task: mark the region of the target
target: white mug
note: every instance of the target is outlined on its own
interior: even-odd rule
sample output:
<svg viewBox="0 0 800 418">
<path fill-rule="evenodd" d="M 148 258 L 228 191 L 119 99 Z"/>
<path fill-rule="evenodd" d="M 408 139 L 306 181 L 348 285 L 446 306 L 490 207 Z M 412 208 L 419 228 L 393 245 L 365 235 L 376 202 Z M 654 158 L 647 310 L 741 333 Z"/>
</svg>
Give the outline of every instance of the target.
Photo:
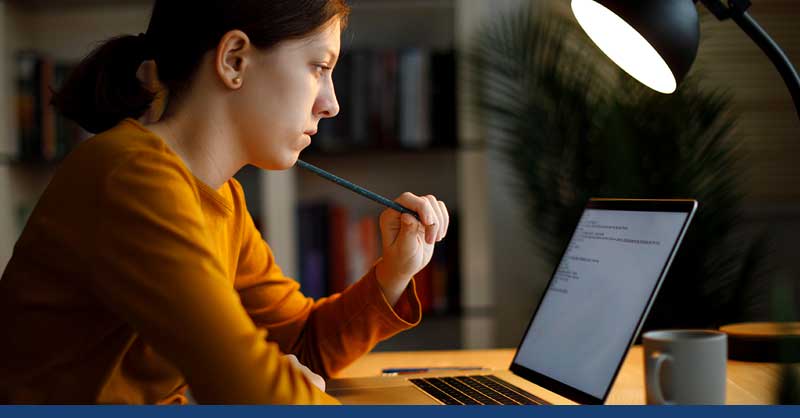
<svg viewBox="0 0 800 418">
<path fill-rule="evenodd" d="M 647 404 L 724 404 L 726 388 L 727 346 L 727 335 L 722 332 L 710 330 L 663 330 L 643 333 L 646 399 Z"/>
</svg>

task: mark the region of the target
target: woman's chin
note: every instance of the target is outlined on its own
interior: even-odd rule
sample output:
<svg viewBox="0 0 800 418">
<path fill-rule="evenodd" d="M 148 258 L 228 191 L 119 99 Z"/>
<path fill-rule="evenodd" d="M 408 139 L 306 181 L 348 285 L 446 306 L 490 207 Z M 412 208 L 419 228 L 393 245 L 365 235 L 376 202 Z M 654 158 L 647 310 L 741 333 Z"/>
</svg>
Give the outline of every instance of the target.
<svg viewBox="0 0 800 418">
<path fill-rule="evenodd" d="M 258 162 L 250 163 L 260 169 L 276 171 L 281 171 L 290 169 L 294 167 L 299 157 L 299 152 L 292 152 L 288 153 L 280 158 L 272 158 L 268 160 Z"/>
</svg>

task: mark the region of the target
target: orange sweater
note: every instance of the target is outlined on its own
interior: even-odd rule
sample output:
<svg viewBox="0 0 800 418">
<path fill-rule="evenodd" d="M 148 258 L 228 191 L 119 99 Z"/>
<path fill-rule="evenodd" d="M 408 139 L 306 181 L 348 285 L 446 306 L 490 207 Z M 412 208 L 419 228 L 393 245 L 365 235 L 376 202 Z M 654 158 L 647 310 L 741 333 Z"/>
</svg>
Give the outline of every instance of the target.
<svg viewBox="0 0 800 418">
<path fill-rule="evenodd" d="M 302 295 L 296 282 L 284 276 L 247 212 L 241 187 L 233 178 L 217 191 L 197 180 L 161 139 L 131 118 L 83 143 L 65 160 L 35 208 L 0 282 L 0 403 L 184 403 L 187 382 L 199 403 L 336 403 L 335 399 L 316 389 L 282 355 L 291 352 L 316 373 L 328 377 L 374 347 L 377 342 L 418 323 L 421 314 L 413 280 L 395 307 L 389 306 L 376 280 L 374 269 L 342 293 L 315 301 Z"/>
</svg>

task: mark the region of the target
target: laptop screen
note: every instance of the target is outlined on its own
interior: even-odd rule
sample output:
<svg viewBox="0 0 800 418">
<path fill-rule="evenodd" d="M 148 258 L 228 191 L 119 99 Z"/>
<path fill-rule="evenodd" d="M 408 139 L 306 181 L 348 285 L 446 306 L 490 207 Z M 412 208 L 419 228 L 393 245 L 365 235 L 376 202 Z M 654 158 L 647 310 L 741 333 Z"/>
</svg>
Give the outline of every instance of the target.
<svg viewBox="0 0 800 418">
<path fill-rule="evenodd" d="M 623 359 L 655 294 L 694 208 L 687 211 L 618 210 L 593 208 L 591 204 L 585 210 L 517 352 L 514 364 L 599 399 L 604 400 Z"/>
</svg>

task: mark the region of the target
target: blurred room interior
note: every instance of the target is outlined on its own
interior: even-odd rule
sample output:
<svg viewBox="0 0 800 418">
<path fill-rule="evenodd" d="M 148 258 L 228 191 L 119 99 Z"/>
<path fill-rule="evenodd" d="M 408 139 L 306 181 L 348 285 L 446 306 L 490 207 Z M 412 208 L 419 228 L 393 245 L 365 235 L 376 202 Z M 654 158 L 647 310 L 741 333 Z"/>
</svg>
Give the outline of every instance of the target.
<svg viewBox="0 0 800 418">
<path fill-rule="evenodd" d="M 597 193 L 598 197 L 697 198 L 686 194 L 700 189 L 710 200 L 700 202 L 708 223 L 696 226 L 699 267 L 674 270 L 666 281 L 676 284 L 656 302 L 654 327 L 715 327 L 733 322 L 798 319 L 800 302 L 800 266 L 796 254 L 800 225 L 800 122 L 779 74 L 757 46 L 735 25 L 715 19 L 700 6 L 702 33 L 698 57 L 691 74 L 697 91 L 722 93 L 725 113 L 714 116 L 735 122 L 718 143 L 728 165 L 702 160 L 691 166 L 682 165 L 681 142 L 671 155 L 679 161 L 656 163 L 641 160 L 665 153 L 649 140 L 671 145 L 670 138 L 632 137 L 639 142 L 621 141 L 616 151 L 629 156 L 643 174 L 653 165 L 661 176 L 678 166 L 681 179 L 646 179 L 629 188 L 604 171 L 608 184 L 569 177 L 549 190 L 553 195 L 573 197 L 549 202 L 547 194 L 525 195 L 525 176 L 509 161 L 504 142 L 475 99 L 488 84 L 479 82 L 471 53 L 495 39 L 480 36 L 502 28 L 509 15 L 528 17 L 534 22 L 570 21 L 569 0 L 352 0 L 353 13 L 343 39 L 342 57 L 334 78 L 342 110 L 337 120 L 327 121 L 301 158 L 389 198 L 406 191 L 435 195 L 446 203 L 457 221 L 429 267 L 417 278 L 425 317 L 418 327 L 379 344 L 376 350 L 405 350 L 516 347 L 555 266 L 548 250 L 559 243 L 557 234 L 537 230 L 531 214 Z M 28 216 L 62 157 L 85 136 L 48 110 L 41 83 L 57 86 L 61 76 L 97 42 L 118 34 L 138 34 L 146 29 L 151 2 L 142 0 L 0 0 L 0 119 L 0 268 L 4 268 Z M 379 251 L 376 220 L 383 207 L 297 169 L 274 173 L 248 167 L 237 175 L 245 188 L 249 209 L 287 276 L 299 279 L 304 291 L 315 297 L 338 291 L 362 274 Z M 800 63 L 800 8 L 795 0 L 756 0 L 751 13 L 785 50 L 791 62 Z M 690 317 L 668 315 L 676 301 L 690 300 L 695 304 Z M 559 107 L 541 108 L 541 114 L 517 115 L 519 121 L 544 120 Z M 588 155 L 589 161 L 615 165 L 614 155 Z M 569 223 L 569 207 L 546 213 Z M 600 54 L 593 59 L 600 71 L 612 64 Z M 623 89 L 627 80 L 609 82 L 606 91 Z M 578 156 L 580 147 L 558 148 Z M 658 97 L 646 111 L 658 113 Z M 671 130 L 681 131 L 680 121 L 672 121 Z M 715 214 L 726 217 L 721 224 L 714 224 Z M 670 184 L 672 189 L 641 186 Z M 540 93 L 520 90 L 520 96 Z"/>
</svg>

